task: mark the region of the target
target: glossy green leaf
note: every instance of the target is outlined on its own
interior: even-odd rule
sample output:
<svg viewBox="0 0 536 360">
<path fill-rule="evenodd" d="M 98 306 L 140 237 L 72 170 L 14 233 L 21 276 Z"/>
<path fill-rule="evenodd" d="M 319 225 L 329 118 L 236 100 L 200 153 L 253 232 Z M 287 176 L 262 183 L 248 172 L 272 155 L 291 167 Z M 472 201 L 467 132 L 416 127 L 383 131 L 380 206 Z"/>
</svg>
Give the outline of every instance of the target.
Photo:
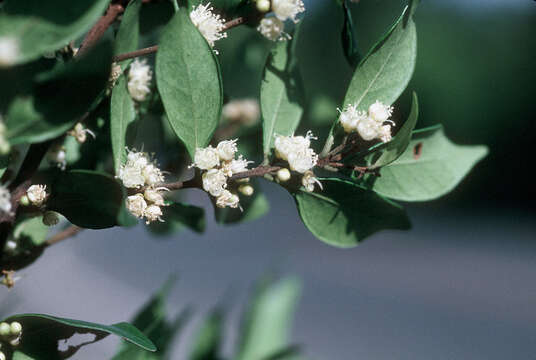
<svg viewBox="0 0 536 360">
<path fill-rule="evenodd" d="M 128 3 L 127 9 L 126 8 L 121 20 L 121 24 L 115 40 L 114 55 L 116 55 L 137 50 L 139 46 L 140 26 L 140 12 L 142 4 L 142 0 L 133 0 Z M 134 60 L 128 59 L 120 62 L 120 65 L 123 70 Z"/>
<path fill-rule="evenodd" d="M 149 225 L 150 230 L 155 233 L 165 235 L 178 231 L 186 227 L 198 233 L 203 233 L 206 227 L 205 212 L 203 208 L 187 204 L 175 202 L 164 208 L 163 209 L 165 220 L 165 222 L 155 222 Z"/>
<path fill-rule="evenodd" d="M 406 230 L 410 228 L 409 220 L 405 211 L 401 206 L 380 196 L 369 190 L 348 181 L 337 179 L 321 179 L 323 190 L 311 193 L 302 191 L 298 192 L 295 197 L 301 218 L 306 227 L 319 239 L 333 246 L 344 248 L 354 247 L 365 238 L 381 230 L 391 229 Z"/>
<path fill-rule="evenodd" d="M 0 39 L 15 39 L 17 51 L 16 56 L 9 63 L 16 64 L 33 60 L 48 52 L 57 50 L 75 40 L 89 30 L 104 12 L 111 0 L 47 0 L 45 7 L 42 0 L 7 0 L 3 2 L 2 12 L 0 16 Z"/>
<path fill-rule="evenodd" d="M 110 71 L 111 55 L 111 46 L 107 41 L 97 46 L 89 53 L 77 60 L 64 64 L 58 63 L 56 67 L 49 71 L 40 74 L 36 77 L 31 94 L 19 96 L 12 102 L 5 119 L 7 130 L 7 136 L 11 144 L 46 141 L 63 133 L 73 126 L 78 120 L 90 107 L 105 87 L 107 83 Z"/>
<path fill-rule="evenodd" d="M 190 360 L 218 360 L 219 358 L 218 354 L 222 341 L 223 320 L 223 316 L 222 312 L 218 310 L 215 310 L 209 314 L 203 322 L 195 337 L 193 349 L 189 357 Z"/>
<path fill-rule="evenodd" d="M 380 147 L 367 157 L 369 168 L 373 169 L 385 166 L 393 162 L 401 156 L 407 148 L 411 140 L 412 133 L 418 120 L 418 102 L 417 95 L 413 92 L 413 101 L 411 110 L 408 118 L 396 135 L 390 142 L 381 145 Z"/>
<path fill-rule="evenodd" d="M 21 221 L 17 223 L 13 231 L 13 235 L 15 239 L 19 242 L 25 242 L 32 246 L 38 246 L 44 243 L 49 230 L 49 227 L 43 224 L 42 216 L 38 216 L 36 217 L 28 218 Z"/>
<path fill-rule="evenodd" d="M 110 111 L 110 121 L 111 141 L 115 172 L 117 173 L 120 167 L 126 160 L 126 148 L 127 142 L 126 140 L 129 127 L 133 125 L 136 118 L 135 104 L 130 95 L 128 90 L 126 76 L 121 75 L 112 91 Z"/>
<path fill-rule="evenodd" d="M 90 343 L 100 340 L 111 334 L 118 336 L 148 351 L 156 351 L 155 345 L 135 327 L 127 323 L 121 323 L 110 325 L 105 325 L 77 320 L 62 318 L 41 314 L 22 314 L 9 317 L 4 321 L 11 322 L 16 321 L 22 324 L 23 330 L 23 335 L 20 343 L 17 348 L 18 351 L 29 357 L 41 360 L 57 360 L 65 358 L 66 355 L 72 356 L 80 347 L 70 347 L 63 352 L 58 349 L 58 340 L 68 339 L 75 334 L 91 334 L 95 335 L 94 339 Z M 86 345 L 84 342 L 81 346 Z"/>
<path fill-rule="evenodd" d="M 264 78 L 261 85 L 260 100 L 263 129 L 263 151 L 265 156 L 268 156 L 272 147 L 276 135 L 292 135 L 296 129 L 299 123 L 303 113 L 302 99 L 303 95 L 301 79 L 295 55 L 295 47 L 298 40 L 298 27 L 291 41 L 282 41 L 276 42 L 268 57 L 265 67 L 265 71 Z"/>
<path fill-rule="evenodd" d="M 190 20 L 187 11 L 179 11 L 167 25 L 160 42 L 156 60 L 156 73 L 157 85 L 169 121 L 174 131 L 185 145 L 192 158 L 196 148 L 207 146 L 219 122 L 223 97 L 219 66 L 211 48 Z"/>
<path fill-rule="evenodd" d="M 129 226 L 136 223 L 135 219 L 126 212 L 125 205 L 125 192 L 123 187 L 111 176 L 107 174 L 88 170 L 75 170 L 60 173 L 50 186 L 51 194 L 47 202 L 48 208 L 62 214 L 72 223 L 83 228 L 100 229 L 121 225 Z"/>
<path fill-rule="evenodd" d="M 381 177 L 367 179 L 372 183 L 371 188 L 377 193 L 390 198 L 405 201 L 423 201 L 435 199 L 451 191 L 479 161 L 485 157 L 488 151 L 485 146 L 463 146 L 452 143 L 445 135 L 441 127 L 434 128 L 422 131 L 415 131 L 412 139 L 407 149 L 396 161 L 381 169 Z"/>
<path fill-rule="evenodd" d="M 345 56 L 350 66 L 354 68 L 360 63 L 361 57 L 356 40 L 353 19 L 352 14 L 348 6 L 348 1 L 344 0 L 340 2 L 342 7 L 344 17 L 343 20 L 343 29 L 341 34 L 341 38 L 343 50 Z"/>
<path fill-rule="evenodd" d="M 288 346 L 290 331 L 290 327 L 300 291 L 300 286 L 298 281 L 293 278 L 287 278 L 277 283 L 261 286 L 251 303 L 249 304 L 238 354 L 236 360 L 242 360 L 261 359 L 270 356 Z"/>
<path fill-rule="evenodd" d="M 216 221 L 221 224 L 232 224 L 257 220 L 263 216 L 269 211 L 270 205 L 265 195 L 259 190 L 258 186 L 253 185 L 256 191 L 253 195 L 248 197 L 246 196 L 240 195 L 240 206 L 242 206 L 243 212 L 238 209 L 226 208 L 221 208 L 215 207 L 215 213 Z"/>
</svg>

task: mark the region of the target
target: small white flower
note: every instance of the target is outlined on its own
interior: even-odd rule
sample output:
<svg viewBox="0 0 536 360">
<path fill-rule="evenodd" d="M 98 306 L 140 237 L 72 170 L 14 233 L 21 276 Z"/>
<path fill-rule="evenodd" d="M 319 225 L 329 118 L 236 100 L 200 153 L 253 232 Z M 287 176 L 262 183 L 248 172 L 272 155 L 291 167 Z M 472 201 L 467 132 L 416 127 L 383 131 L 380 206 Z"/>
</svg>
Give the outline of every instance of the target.
<svg viewBox="0 0 536 360">
<path fill-rule="evenodd" d="M 357 129 L 358 123 L 362 120 L 366 119 L 367 115 L 364 111 L 358 111 L 356 106 L 348 104 L 344 110 L 340 112 L 339 120 L 345 131 L 345 132 L 349 133 L 354 131 Z"/>
<path fill-rule="evenodd" d="M 148 164 L 143 168 L 142 172 L 145 182 L 146 185 L 153 186 L 161 183 L 164 181 L 164 177 L 160 169 L 154 165 L 152 164 Z"/>
<path fill-rule="evenodd" d="M 117 177 L 122 181 L 123 185 L 127 188 L 138 188 L 143 186 L 145 182 L 145 178 L 142 173 L 143 169 L 139 167 L 133 165 L 128 163 L 124 165 L 119 169 Z"/>
<path fill-rule="evenodd" d="M 200 4 L 191 11 L 189 16 L 193 24 L 195 25 L 211 47 L 214 47 L 214 42 L 228 36 L 224 31 L 225 27 L 225 21 L 220 15 L 213 13 L 213 7 L 208 3 L 205 5 Z"/>
<path fill-rule="evenodd" d="M 362 120 L 358 123 L 357 127 L 357 131 L 362 138 L 366 141 L 369 141 L 374 139 L 378 137 L 378 134 L 379 126 L 377 122 L 370 118 L 369 118 Z"/>
<path fill-rule="evenodd" d="M 296 22 L 296 16 L 300 13 L 306 11 L 302 0 L 272 0 L 272 9 L 275 14 L 277 18 L 283 21 L 290 19 Z"/>
<path fill-rule="evenodd" d="M 392 140 L 391 129 L 391 125 L 384 125 L 379 127 L 378 136 L 381 141 L 385 143 L 390 141 Z"/>
<path fill-rule="evenodd" d="M 370 117 L 371 118 L 375 121 L 381 124 L 386 121 L 388 121 L 393 111 L 393 107 L 385 105 L 381 102 L 377 100 L 376 102 L 369 106 L 368 113 Z"/>
<path fill-rule="evenodd" d="M 253 125 L 259 121 L 260 117 L 260 109 L 258 101 L 254 99 L 243 99 L 239 100 L 233 100 L 223 106 L 222 113 L 223 117 L 233 122 L 239 122 L 248 125 Z"/>
<path fill-rule="evenodd" d="M 290 170 L 286 168 L 282 168 L 278 170 L 276 174 L 279 181 L 281 182 L 285 182 L 289 180 L 290 180 L 291 176 Z"/>
<path fill-rule="evenodd" d="M 161 193 L 161 191 L 169 191 L 167 188 L 163 187 L 159 187 L 157 188 L 149 188 L 145 190 L 144 195 L 145 199 L 155 205 L 159 206 L 163 206 L 165 205 L 164 198 Z"/>
<path fill-rule="evenodd" d="M 202 170 L 208 170 L 213 168 L 219 166 L 220 162 L 220 158 L 219 153 L 217 149 L 212 147 L 213 146 L 209 146 L 205 148 L 197 148 L 194 157 L 194 163 L 190 166 L 194 166 Z"/>
<path fill-rule="evenodd" d="M 236 146 L 237 139 L 233 140 L 227 140 L 219 142 L 216 149 L 221 160 L 228 161 L 233 159 L 238 149 L 237 148 L 237 144 Z"/>
<path fill-rule="evenodd" d="M 141 61 L 137 59 L 131 63 L 129 70 L 128 77 L 128 83 L 127 87 L 130 94 L 133 99 L 140 102 L 145 100 L 147 95 L 151 92 L 149 85 L 152 78 L 152 72 L 150 66 L 147 64 L 145 59 Z"/>
<path fill-rule="evenodd" d="M 127 208 L 131 214 L 132 213 L 135 216 L 139 218 L 143 217 L 147 208 L 147 204 L 143 196 L 143 195 L 138 193 L 134 195 L 130 196 L 127 197 Z"/>
<path fill-rule="evenodd" d="M 146 153 L 133 151 L 127 149 L 128 153 L 127 156 L 127 163 L 131 164 L 131 166 L 139 168 L 143 168 L 149 164 L 149 160 Z"/>
<path fill-rule="evenodd" d="M 277 41 L 290 40 L 291 36 L 284 32 L 284 24 L 279 18 L 275 17 L 270 17 L 268 18 L 263 18 L 260 23 L 257 29 L 264 37 L 272 41 Z"/>
<path fill-rule="evenodd" d="M 309 170 L 313 168 L 317 163 L 318 159 L 318 155 L 314 151 L 313 149 L 308 148 L 303 151 L 295 152 L 291 153 L 288 157 L 288 161 L 290 169 L 300 173 L 304 173 Z"/>
<path fill-rule="evenodd" d="M 40 206 L 44 203 L 48 196 L 47 192 L 46 191 L 46 185 L 31 185 L 27 190 L 26 194 L 31 204 L 35 206 Z"/>
<path fill-rule="evenodd" d="M 211 194 L 212 196 L 217 197 L 221 195 L 224 190 L 227 186 L 227 178 L 222 170 L 218 169 L 210 169 L 202 175 L 203 189 Z"/>
<path fill-rule="evenodd" d="M 222 166 L 222 170 L 226 176 L 230 177 L 237 173 L 244 172 L 248 170 L 247 168 L 250 163 L 253 163 L 251 162 L 246 159 L 241 155 L 239 155 L 238 159 L 232 159 L 234 160 L 224 162 Z"/>
<path fill-rule="evenodd" d="M 96 138 L 95 134 L 90 130 L 85 128 L 84 127 L 82 123 L 77 123 L 73 129 L 67 132 L 69 133 L 66 134 L 73 136 L 76 140 L 77 142 L 81 144 L 85 142 L 87 138 L 87 134 L 91 135 L 94 139 Z"/>
<path fill-rule="evenodd" d="M 56 166 L 62 170 L 65 170 L 66 166 L 66 154 L 65 149 L 59 144 L 52 147 L 51 147 L 47 154 L 47 158 L 50 163 L 55 164 L 56 164 Z"/>
<path fill-rule="evenodd" d="M 256 3 L 257 10 L 258 10 L 261 12 L 265 13 L 269 11 L 271 6 L 270 0 L 257 0 Z"/>
<path fill-rule="evenodd" d="M 160 207 L 156 205 L 150 205 L 144 210 L 144 215 L 146 219 L 146 224 L 148 224 L 157 220 L 161 222 L 164 222 L 161 218 L 162 214 L 163 215 L 162 211 Z"/>
<path fill-rule="evenodd" d="M 0 186 L 0 213 L 4 213 L 8 214 L 10 213 L 12 208 L 11 199 L 11 195 L 9 191 L 5 186 L 1 185 Z"/>
<path fill-rule="evenodd" d="M 17 59 L 19 55 L 19 43 L 17 39 L 12 37 L 6 37 L 0 37 L 0 67 L 9 66 L 13 64 Z"/>
<path fill-rule="evenodd" d="M 233 208 L 237 208 L 239 204 L 239 197 L 236 195 L 227 190 L 223 190 L 223 192 L 218 196 L 216 201 L 216 205 L 221 208 L 229 207 Z"/>
<path fill-rule="evenodd" d="M 319 186 L 321 190 L 322 189 L 323 189 L 321 182 L 317 179 L 312 171 L 306 171 L 303 176 L 302 179 L 302 184 L 306 190 L 306 191 L 310 192 L 314 192 L 315 184 Z"/>
<path fill-rule="evenodd" d="M 42 221 L 44 225 L 49 226 L 54 226 L 58 224 L 60 220 L 58 213 L 53 211 L 46 211 L 43 216 Z"/>
</svg>

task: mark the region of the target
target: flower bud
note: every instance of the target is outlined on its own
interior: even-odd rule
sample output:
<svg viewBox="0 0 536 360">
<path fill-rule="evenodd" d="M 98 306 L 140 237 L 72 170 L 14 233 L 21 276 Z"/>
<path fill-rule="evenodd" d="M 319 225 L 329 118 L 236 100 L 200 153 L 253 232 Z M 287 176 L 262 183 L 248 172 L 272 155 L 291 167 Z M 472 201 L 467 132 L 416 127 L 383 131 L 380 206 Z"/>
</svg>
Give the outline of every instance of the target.
<svg viewBox="0 0 536 360">
<path fill-rule="evenodd" d="M 163 215 L 162 211 L 160 207 L 156 205 L 149 205 L 144 212 L 144 216 L 146 217 L 146 224 L 148 224 L 157 220 L 162 221 L 161 216 Z"/>
<path fill-rule="evenodd" d="M 18 338 L 13 339 L 10 341 L 9 342 L 10 345 L 14 347 L 18 346 L 20 343 L 21 338 L 20 337 L 16 337 Z"/>
<path fill-rule="evenodd" d="M 218 154 L 221 160 L 228 161 L 234 159 L 235 154 L 237 151 L 237 147 L 236 143 L 237 139 L 233 140 L 220 141 L 217 147 Z"/>
<path fill-rule="evenodd" d="M 244 184 L 239 186 L 238 191 L 242 194 L 246 196 L 252 196 L 254 192 L 254 188 L 250 185 L 248 184 Z"/>
<path fill-rule="evenodd" d="M 21 205 L 26 206 L 30 205 L 30 201 L 26 195 L 23 195 L 20 199 L 19 201 Z"/>
<path fill-rule="evenodd" d="M 33 185 L 28 188 L 27 193 L 28 194 L 26 194 L 31 204 L 35 206 L 41 206 L 45 201 L 48 196 L 46 192 L 46 185 Z"/>
<path fill-rule="evenodd" d="M 43 217 L 42 221 L 44 225 L 49 226 L 54 226 L 58 224 L 60 220 L 58 213 L 57 213 L 53 211 L 46 211 L 43 216 Z"/>
<path fill-rule="evenodd" d="M 282 168 L 277 171 L 277 179 L 281 182 L 285 182 L 291 179 L 291 175 L 290 171 L 286 168 Z"/>
<path fill-rule="evenodd" d="M 4 353 L 0 351 L 0 360 L 6 360 L 6 357 Z"/>
<path fill-rule="evenodd" d="M 127 209 L 135 216 L 139 218 L 143 217 L 145 211 L 147 207 L 147 204 L 142 194 L 134 194 L 136 195 L 128 196 L 127 199 Z"/>
<path fill-rule="evenodd" d="M 239 204 L 239 197 L 235 194 L 234 194 L 227 190 L 223 190 L 222 194 L 217 198 L 216 205 L 217 207 L 224 208 L 226 207 L 237 208 Z"/>
<path fill-rule="evenodd" d="M 5 250 L 11 252 L 12 252 L 17 249 L 17 244 L 16 242 L 12 240 L 7 240 L 5 244 Z"/>
<path fill-rule="evenodd" d="M 157 189 L 149 188 L 145 190 L 144 195 L 145 199 L 155 205 L 162 206 L 164 205 L 164 199 Z"/>
<path fill-rule="evenodd" d="M 259 11 L 264 13 L 269 11 L 271 6 L 270 1 L 268 0 L 258 0 L 256 6 L 258 10 Z"/>
<path fill-rule="evenodd" d="M 17 336 L 21 334 L 22 330 L 22 325 L 18 322 L 12 322 L 10 325 L 11 336 L 12 335 Z"/>
<path fill-rule="evenodd" d="M 9 324 L 5 322 L 1 322 L 3 323 L 0 323 L 0 336 L 9 336 L 11 333 L 11 328 Z"/>
</svg>

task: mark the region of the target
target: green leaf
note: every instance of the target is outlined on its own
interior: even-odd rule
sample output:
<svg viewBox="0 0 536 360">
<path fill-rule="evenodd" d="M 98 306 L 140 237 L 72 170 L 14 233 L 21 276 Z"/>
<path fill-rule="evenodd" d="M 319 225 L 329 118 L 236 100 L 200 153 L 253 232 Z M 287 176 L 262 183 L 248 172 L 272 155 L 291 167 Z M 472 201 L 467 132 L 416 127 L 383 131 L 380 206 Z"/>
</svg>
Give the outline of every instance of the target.
<svg viewBox="0 0 536 360">
<path fill-rule="evenodd" d="M 265 195 L 255 185 L 256 191 L 252 196 L 240 196 L 240 205 L 243 209 L 243 211 L 236 209 L 215 207 L 215 213 L 216 221 L 221 224 L 232 224 L 257 220 L 263 216 L 269 211 L 270 205 Z"/>
<path fill-rule="evenodd" d="M 413 132 L 413 138 L 405 152 L 394 162 L 382 169 L 380 177 L 366 179 L 372 181 L 370 186 L 375 192 L 390 198 L 405 201 L 423 201 L 435 199 L 451 191 L 479 161 L 485 157 L 489 150 L 484 146 L 462 146 L 453 144 L 444 134 L 442 127 L 436 127 Z"/>
<path fill-rule="evenodd" d="M 393 140 L 387 143 L 383 144 L 375 151 L 367 157 L 368 163 L 367 165 L 370 169 L 374 169 L 388 165 L 398 159 L 407 148 L 411 140 L 411 136 L 417 122 L 418 116 L 418 102 L 417 95 L 413 92 L 413 101 L 409 117 L 393 139 Z"/>
<path fill-rule="evenodd" d="M 12 360 L 35 360 L 35 358 L 32 358 L 19 351 L 15 351 L 13 354 L 13 356 Z"/>
<path fill-rule="evenodd" d="M 0 17 L 0 38 L 14 38 L 18 48 L 17 56 L 9 63 L 16 64 L 36 59 L 44 53 L 57 50 L 83 35 L 99 18 L 103 13 L 111 0 L 47 0 L 45 7 L 42 0 L 8 0 L 3 2 L 2 13 Z"/>
<path fill-rule="evenodd" d="M 9 159 L 10 161 L 9 155 L 0 155 L 0 177 L 2 177 L 5 172 L 6 171 L 9 164 Z"/>
<path fill-rule="evenodd" d="M 353 19 L 350 9 L 349 9 L 347 1 L 343 0 L 341 3 L 343 11 L 344 16 L 343 25 L 343 29 L 341 34 L 341 38 L 344 54 L 348 62 L 353 69 L 360 63 L 361 57 L 357 43 L 355 33 Z"/>
<path fill-rule="evenodd" d="M 49 227 L 43 224 L 42 216 L 38 216 L 36 217 L 28 218 L 21 221 L 17 223 L 13 231 L 13 235 L 15 239 L 19 242 L 28 240 L 28 243 L 32 246 L 38 246 L 44 243 L 49 230 Z"/>
<path fill-rule="evenodd" d="M 194 346 L 189 358 L 191 360 L 219 360 L 218 354 L 222 341 L 223 319 L 223 314 L 219 309 L 215 310 L 206 318 L 195 336 Z"/>
<path fill-rule="evenodd" d="M 111 334 L 119 336 L 132 343 L 148 351 L 156 351 L 155 345 L 134 326 L 124 322 L 111 325 L 105 325 L 77 320 L 62 318 L 41 314 L 22 314 L 11 316 L 3 321 L 10 322 L 16 321 L 22 324 L 23 330 L 23 336 L 17 350 L 27 356 L 41 360 L 50 360 L 63 359 L 66 354 L 73 355 L 80 347 L 71 347 L 63 353 L 58 348 L 58 341 L 69 338 L 75 334 L 94 334 L 95 338 L 92 342 L 100 340 Z M 86 345 L 85 343 L 80 346 Z"/>
<path fill-rule="evenodd" d="M 204 233 L 206 226 L 205 213 L 204 209 L 196 206 L 175 202 L 164 208 L 163 209 L 165 220 L 165 222 L 155 222 L 149 225 L 150 230 L 158 234 L 169 234 L 180 230 L 186 227 L 198 233 Z"/>
<path fill-rule="evenodd" d="M 410 228 L 409 220 L 404 210 L 401 206 L 378 195 L 356 184 L 344 180 L 327 178 L 321 180 L 323 187 L 322 191 L 312 193 L 300 191 L 294 195 L 302 221 L 311 232 L 319 239 L 333 246 L 344 248 L 354 247 L 365 238 L 380 230 L 389 229 L 405 230 Z"/>
<path fill-rule="evenodd" d="M 288 278 L 274 284 L 266 284 L 260 288 L 248 308 L 238 355 L 235 359 L 240 360 L 263 359 L 288 346 L 292 319 L 300 291 L 300 286 L 298 281 L 293 278 Z"/>
<path fill-rule="evenodd" d="M 128 214 L 125 208 L 125 190 L 111 175 L 94 171 L 84 170 L 74 170 L 60 173 L 54 180 L 50 187 L 51 195 L 47 202 L 48 208 L 62 214 L 72 223 L 81 227 L 93 229 L 101 229 L 121 225 L 128 226 L 136 223 L 135 218 Z"/>
<path fill-rule="evenodd" d="M 77 60 L 65 64 L 59 63 L 51 70 L 40 74 L 36 77 L 31 95 L 24 95 L 17 98 L 11 103 L 6 117 L 7 137 L 11 144 L 42 142 L 55 137 L 65 132 L 72 127 L 83 114 L 89 109 L 106 85 L 110 73 L 111 53 L 111 46 L 107 41 L 95 47 L 90 53 Z"/>
<path fill-rule="evenodd" d="M 170 124 L 176 134 L 184 143 L 192 159 L 196 148 L 207 146 L 219 122 L 223 98 L 221 80 L 218 63 L 209 45 L 190 20 L 187 11 L 179 11 L 166 27 L 161 39 L 156 60 L 156 73 L 157 85 Z"/>
<path fill-rule="evenodd" d="M 416 27 L 411 17 L 412 13 L 407 6 L 401 15 L 387 32 L 371 49 L 356 68 L 343 102 L 343 107 L 349 104 L 357 106 L 358 110 L 367 111 L 370 105 L 378 100 L 390 106 L 402 93 L 411 79 L 416 63 L 417 46 Z M 325 155 L 330 149 L 333 144 L 333 132 L 338 121 L 336 119 L 331 129 L 322 154 Z M 416 6 L 411 2 L 412 9 Z"/>
<path fill-rule="evenodd" d="M 276 135 L 282 135 L 287 136 L 292 135 L 298 126 L 303 113 L 302 100 L 302 85 L 299 70 L 295 56 L 295 48 L 299 31 L 297 27 L 292 41 L 280 41 L 276 42 L 268 57 L 265 67 L 265 71 L 264 78 L 261 84 L 260 100 L 263 130 L 263 151 L 266 158 L 269 155 Z"/>
<path fill-rule="evenodd" d="M 121 75 L 112 91 L 110 113 L 110 119 L 111 141 L 115 172 L 117 173 L 120 167 L 126 161 L 126 139 L 129 126 L 134 123 L 136 116 L 135 104 L 128 91 L 126 77 Z"/>
<path fill-rule="evenodd" d="M 122 17 L 121 24 L 115 40 L 114 56 L 120 54 L 137 50 L 139 46 L 140 24 L 140 11 L 142 4 L 142 0 L 131 0 L 129 3 Z M 124 70 L 132 61 L 132 59 L 127 59 L 120 63 L 122 70 Z"/>
</svg>

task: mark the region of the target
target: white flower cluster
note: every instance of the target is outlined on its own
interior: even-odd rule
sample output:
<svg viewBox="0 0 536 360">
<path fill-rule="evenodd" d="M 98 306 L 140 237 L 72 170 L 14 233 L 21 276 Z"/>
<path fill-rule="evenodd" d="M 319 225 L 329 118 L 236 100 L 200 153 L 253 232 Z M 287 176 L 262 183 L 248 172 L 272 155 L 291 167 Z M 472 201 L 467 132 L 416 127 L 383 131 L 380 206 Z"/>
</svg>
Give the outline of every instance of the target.
<svg viewBox="0 0 536 360">
<path fill-rule="evenodd" d="M 146 153 L 133 151 L 129 150 L 126 163 L 121 166 L 116 177 L 120 179 L 125 187 L 133 189 L 139 189 L 145 186 L 146 188 L 143 193 L 138 193 L 127 197 L 127 209 L 135 216 L 139 218 L 145 217 L 147 224 L 156 220 L 163 221 L 161 218 L 162 214 L 161 206 L 166 206 L 161 192 L 169 190 L 167 188 L 156 186 L 164 182 L 164 177 L 161 171 Z"/>
<path fill-rule="evenodd" d="M 77 123 L 73 129 L 67 132 L 68 135 L 73 136 L 76 140 L 77 142 L 81 144 L 85 142 L 87 138 L 87 134 L 92 135 L 90 136 L 94 139 L 96 138 L 95 134 L 90 130 L 84 127 L 82 123 Z"/>
<path fill-rule="evenodd" d="M 128 82 L 127 86 L 130 94 L 133 99 L 139 102 L 144 101 L 149 93 L 151 92 L 149 85 L 152 78 L 152 74 L 151 67 L 147 63 L 145 59 L 141 61 L 137 59 L 131 63 L 129 68 L 128 77 Z"/>
<path fill-rule="evenodd" d="M 257 123 L 260 117 L 260 110 L 258 101 L 255 99 L 241 99 L 239 100 L 233 100 L 224 105 L 222 110 L 222 114 L 224 118 L 232 122 L 242 123 L 246 125 L 253 125 Z"/>
<path fill-rule="evenodd" d="M 268 39 L 274 41 L 286 40 L 291 38 L 288 34 L 284 32 L 284 21 L 289 19 L 295 22 L 297 22 L 296 16 L 305 10 L 304 4 L 302 0 L 271 0 L 271 9 L 276 17 L 267 17 L 262 20 L 257 28 L 260 33 Z M 266 0 L 259 0 L 257 3 L 257 8 L 263 12 L 270 10 L 269 2 Z"/>
<path fill-rule="evenodd" d="M 215 41 L 228 37 L 224 31 L 225 27 L 225 20 L 221 18 L 221 16 L 213 12 L 213 8 L 208 2 L 206 5 L 201 4 L 194 8 L 189 15 L 192 22 L 213 49 Z M 216 55 L 219 52 L 215 51 Z"/>
<path fill-rule="evenodd" d="M 13 64 L 17 59 L 19 55 L 19 44 L 16 38 L 5 36 L 7 37 L 0 37 L 0 68 L 5 66 L 9 66 Z"/>
<path fill-rule="evenodd" d="M 237 208 L 239 205 L 239 196 L 226 189 L 228 186 L 228 179 L 234 174 L 246 171 L 249 163 L 242 155 L 235 159 L 237 150 L 236 139 L 221 141 L 215 148 L 211 146 L 204 148 L 198 148 L 194 156 L 194 162 L 192 166 L 204 171 L 202 175 L 202 183 L 203 189 L 216 198 L 216 205 L 223 208 L 226 207 Z M 253 193 L 253 189 L 245 188 L 241 192 L 246 195 Z"/>
<path fill-rule="evenodd" d="M 31 204 L 38 207 L 42 206 L 48 197 L 48 195 L 46 191 L 46 185 L 42 185 L 38 184 L 39 185 L 31 185 L 27 190 L 26 195 L 28 199 Z"/>
<path fill-rule="evenodd" d="M 1 115 L 0 116 L 0 155 L 4 155 L 8 153 L 9 153 L 11 147 L 6 137 L 7 128 L 3 122 Z"/>
<path fill-rule="evenodd" d="M 6 322 L 0 322 L 0 340 L 7 341 L 12 346 L 18 346 L 20 342 L 22 334 L 22 329 L 23 331 L 22 325 L 18 322 L 11 322 L 10 324 Z M 0 350 L 0 360 L 1 360 L 3 354 L 3 359 L 6 359 L 4 354 Z"/>
<path fill-rule="evenodd" d="M 0 186 L 0 214 L 7 214 L 11 213 L 12 206 L 11 201 L 11 196 L 10 192 L 5 186 L 1 185 Z"/>
<path fill-rule="evenodd" d="M 357 110 L 356 106 L 350 104 L 341 112 L 339 120 L 346 133 L 357 131 L 362 138 L 367 141 L 378 139 L 385 143 L 392 139 L 391 132 L 391 125 L 389 124 L 384 125 L 384 123 L 389 122 L 394 126 L 394 122 L 389 119 L 392 115 L 393 109 L 391 106 L 384 105 L 381 101 L 377 101 L 370 106 L 367 112 Z"/>
<path fill-rule="evenodd" d="M 314 191 L 314 185 L 317 184 L 322 188 L 321 184 L 315 176 L 312 170 L 317 163 L 318 159 L 318 155 L 310 147 L 310 140 L 315 138 L 310 131 L 304 136 L 276 136 L 274 143 L 276 157 L 285 160 L 289 163 L 290 169 L 299 173 L 303 174 L 302 179 L 302 184 L 308 192 Z M 285 168 L 278 170 L 277 176 L 280 181 L 288 181 L 290 178 L 290 172 Z"/>
</svg>

